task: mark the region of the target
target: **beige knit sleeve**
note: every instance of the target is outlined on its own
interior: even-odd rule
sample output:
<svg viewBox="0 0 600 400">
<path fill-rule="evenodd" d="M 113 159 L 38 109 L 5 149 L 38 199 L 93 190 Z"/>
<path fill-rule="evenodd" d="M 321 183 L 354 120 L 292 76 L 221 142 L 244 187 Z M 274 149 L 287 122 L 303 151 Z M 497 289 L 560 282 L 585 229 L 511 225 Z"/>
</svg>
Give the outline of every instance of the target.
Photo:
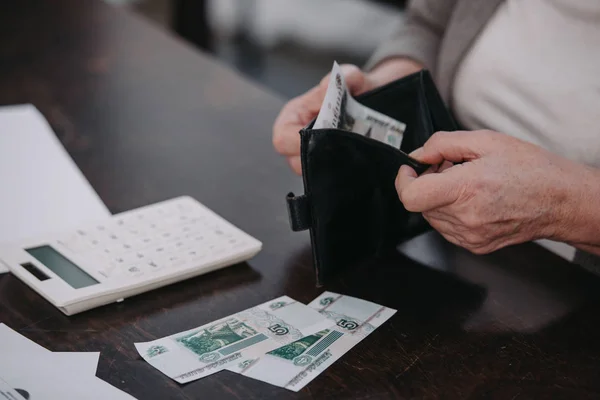
<svg viewBox="0 0 600 400">
<path fill-rule="evenodd" d="M 407 6 L 403 20 L 393 36 L 378 47 L 365 66 L 364 70 L 370 70 L 385 59 L 396 57 L 406 57 L 420 62 L 431 71 L 435 70 L 439 46 L 451 16 L 458 0 L 410 0 Z"/>
</svg>

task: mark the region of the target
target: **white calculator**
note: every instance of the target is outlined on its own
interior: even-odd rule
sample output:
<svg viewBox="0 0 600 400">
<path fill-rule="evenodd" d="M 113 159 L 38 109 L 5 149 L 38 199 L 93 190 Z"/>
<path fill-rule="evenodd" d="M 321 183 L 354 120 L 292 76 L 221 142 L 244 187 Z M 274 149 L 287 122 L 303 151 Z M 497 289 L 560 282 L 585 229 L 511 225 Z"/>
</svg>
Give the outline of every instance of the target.
<svg viewBox="0 0 600 400">
<path fill-rule="evenodd" d="M 6 263 L 11 272 L 67 315 L 71 315 L 128 297 L 211 271 L 245 261 L 255 256 L 262 249 L 262 243 L 231 224 L 192 198 L 185 196 L 118 214 L 106 220 L 84 226 L 71 232 L 33 239 L 0 249 L 0 259 Z"/>
</svg>

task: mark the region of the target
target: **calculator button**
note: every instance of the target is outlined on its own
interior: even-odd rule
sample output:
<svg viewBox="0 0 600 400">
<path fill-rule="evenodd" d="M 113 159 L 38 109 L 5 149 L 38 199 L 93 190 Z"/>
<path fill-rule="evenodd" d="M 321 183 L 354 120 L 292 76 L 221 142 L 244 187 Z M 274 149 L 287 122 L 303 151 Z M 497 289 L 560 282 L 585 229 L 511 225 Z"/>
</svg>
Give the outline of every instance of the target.
<svg viewBox="0 0 600 400">
<path fill-rule="evenodd" d="M 104 254 L 108 255 L 113 259 L 119 256 L 122 256 L 125 252 L 121 244 L 117 243 L 108 243 L 104 246 L 99 248 L 98 251 Z"/>
<path fill-rule="evenodd" d="M 185 264 L 187 262 L 186 261 L 182 256 L 172 255 L 167 257 L 163 260 L 168 264 L 166 265 L 171 268 L 176 268 L 181 266 Z"/>
<path fill-rule="evenodd" d="M 104 250 L 94 249 L 96 250 L 92 252 L 88 252 L 84 257 L 96 261 L 94 262 L 103 263 L 107 263 L 111 261 L 115 257 L 110 254 L 103 251 Z"/>
<path fill-rule="evenodd" d="M 113 270 L 112 268 L 101 268 L 97 270 L 97 273 L 105 277 L 106 278 L 110 278 L 112 274 L 111 274 Z"/>
<path fill-rule="evenodd" d="M 156 232 L 160 230 L 162 224 L 159 222 L 150 222 L 152 223 L 145 224 L 144 227 L 147 228 L 148 231 Z"/>
<path fill-rule="evenodd" d="M 103 276 L 107 278 L 111 278 L 121 273 L 120 270 L 116 264 L 111 262 L 106 262 L 108 263 L 103 263 L 101 267 L 97 269 L 97 272 Z"/>
<path fill-rule="evenodd" d="M 181 239 L 174 242 L 173 245 L 175 251 L 180 251 L 188 247 L 188 241 L 186 240 Z"/>
<path fill-rule="evenodd" d="M 179 214 L 178 217 L 178 221 L 181 223 L 185 223 L 189 221 L 190 220 L 190 216 L 185 214 Z"/>
<path fill-rule="evenodd" d="M 163 265 L 164 264 L 158 261 L 152 260 L 150 261 L 148 261 L 145 265 L 145 269 L 149 271 L 157 271 L 161 269 L 162 269 Z"/>
<path fill-rule="evenodd" d="M 107 234 L 108 239 L 109 239 L 116 242 L 117 241 L 120 239 L 118 234 L 112 232 Z"/>
<path fill-rule="evenodd" d="M 126 265 L 127 265 L 125 258 L 121 256 L 117 256 L 119 257 L 114 258 L 111 263 L 115 266 L 121 268 Z"/>
<path fill-rule="evenodd" d="M 197 264 L 195 265 L 196 267 L 198 263 L 200 263 L 204 261 L 208 258 L 208 253 L 204 250 L 196 249 L 192 249 L 194 250 L 189 250 L 185 255 L 187 259 L 189 259 L 193 264 Z"/>
<path fill-rule="evenodd" d="M 172 238 L 172 232 L 168 231 L 166 231 L 162 233 L 161 232 L 160 237 L 164 240 L 171 240 Z"/>
<path fill-rule="evenodd" d="M 165 257 L 167 253 L 166 249 L 164 245 L 160 245 L 160 246 L 153 248 L 149 248 L 148 253 L 149 257 L 156 259 L 161 259 Z"/>
<path fill-rule="evenodd" d="M 128 227 L 127 232 L 132 235 L 136 237 L 143 233 L 144 231 L 141 227 L 137 226 L 132 226 L 134 227 Z"/>
<path fill-rule="evenodd" d="M 127 267 L 125 271 L 124 271 L 126 275 L 133 276 L 135 277 L 143 275 L 143 271 L 141 270 L 139 266 L 135 265 L 131 266 L 131 265 Z"/>
<path fill-rule="evenodd" d="M 131 252 L 129 253 L 125 253 L 120 255 L 119 257 L 115 258 L 114 263 L 119 266 L 120 269 L 126 269 L 130 267 L 130 266 L 134 266 L 138 264 L 144 260 L 139 258 L 138 257 L 136 252 Z"/>
<path fill-rule="evenodd" d="M 125 252 L 130 251 L 134 249 L 134 245 L 128 242 L 123 242 L 120 247 L 125 251 Z"/>
<path fill-rule="evenodd" d="M 139 239 L 139 244 L 141 248 L 147 247 L 148 246 L 155 242 L 152 237 L 148 236 L 144 237 Z"/>
<path fill-rule="evenodd" d="M 201 255 L 205 254 L 205 253 L 199 250 L 197 250 L 193 249 L 186 252 L 186 255 L 192 258 L 201 256 Z"/>
</svg>

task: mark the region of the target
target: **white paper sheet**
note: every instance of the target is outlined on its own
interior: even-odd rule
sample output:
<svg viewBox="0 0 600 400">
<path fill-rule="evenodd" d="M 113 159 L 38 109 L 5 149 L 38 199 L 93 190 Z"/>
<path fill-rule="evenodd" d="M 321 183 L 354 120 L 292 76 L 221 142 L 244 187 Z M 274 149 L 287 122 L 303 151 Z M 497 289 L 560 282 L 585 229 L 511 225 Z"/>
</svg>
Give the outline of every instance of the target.
<svg viewBox="0 0 600 400">
<path fill-rule="evenodd" d="M 51 352 L 55 360 L 58 359 L 64 360 L 77 371 L 75 372 L 88 376 L 94 376 L 96 375 L 100 354 L 100 352 Z"/>
<path fill-rule="evenodd" d="M 78 375 L 95 376 L 99 359 L 99 352 L 52 352 L 25 337 L 4 324 L 0 324 L 0 361 L 0 378 L 6 369 L 25 368 L 34 360 L 36 364 L 42 368 L 54 369 L 68 372 L 73 375 Z"/>
<path fill-rule="evenodd" d="M 47 370 L 41 368 L 33 362 L 30 367 L 24 370 L 14 368 L 0 374 L 0 381 L 4 381 L 5 385 L 21 393 L 26 393 L 26 398 L 31 400 L 36 399 L 60 399 L 117 400 L 122 399 L 131 400 L 135 398 L 100 379 L 94 376 L 74 376 L 57 369 Z"/>
<path fill-rule="evenodd" d="M 82 353 L 52 352 L 28 339 L 4 324 L 0 324 L 0 398 L 9 394 L 14 398 L 19 399 L 14 393 L 26 393 L 29 399 L 132 399 L 134 398 L 95 376 L 99 356 L 99 352 Z"/>
<path fill-rule="evenodd" d="M 0 201 L 0 243 L 17 241 L 37 235 L 68 230 L 88 221 L 99 220 L 111 215 L 109 211 L 68 154 L 41 113 L 32 105 L 14 105 L 0 108 L 0 190 L 2 194 Z M 0 273 L 6 272 L 5 266 L 0 262 Z"/>
</svg>

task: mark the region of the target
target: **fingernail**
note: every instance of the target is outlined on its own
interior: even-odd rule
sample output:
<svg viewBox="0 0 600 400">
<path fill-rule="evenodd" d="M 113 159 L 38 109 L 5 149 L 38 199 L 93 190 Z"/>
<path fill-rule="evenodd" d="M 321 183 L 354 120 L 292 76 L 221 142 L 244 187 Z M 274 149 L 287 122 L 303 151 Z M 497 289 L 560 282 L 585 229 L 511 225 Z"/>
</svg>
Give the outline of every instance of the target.
<svg viewBox="0 0 600 400">
<path fill-rule="evenodd" d="M 420 147 L 410 153 L 409 156 L 414 158 L 418 158 L 423 152 L 423 148 L 421 147 Z"/>
</svg>

